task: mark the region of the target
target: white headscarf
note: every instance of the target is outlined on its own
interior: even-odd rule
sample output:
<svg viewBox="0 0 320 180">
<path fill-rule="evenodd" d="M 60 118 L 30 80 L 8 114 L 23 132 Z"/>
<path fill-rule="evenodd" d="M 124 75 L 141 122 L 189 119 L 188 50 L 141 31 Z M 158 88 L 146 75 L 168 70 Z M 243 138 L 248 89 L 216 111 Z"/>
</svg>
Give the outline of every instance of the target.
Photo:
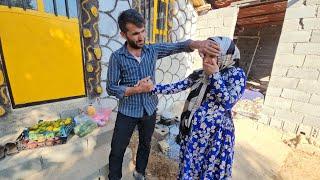
<svg viewBox="0 0 320 180">
<path fill-rule="evenodd" d="M 217 43 L 219 45 L 220 49 L 220 54 L 218 57 L 218 65 L 220 70 L 222 70 L 228 67 L 234 66 L 238 65 L 238 61 L 240 60 L 240 52 L 239 50 L 233 41 L 233 40 L 228 37 L 216 36 L 208 38 L 208 39 L 213 41 Z"/>
</svg>

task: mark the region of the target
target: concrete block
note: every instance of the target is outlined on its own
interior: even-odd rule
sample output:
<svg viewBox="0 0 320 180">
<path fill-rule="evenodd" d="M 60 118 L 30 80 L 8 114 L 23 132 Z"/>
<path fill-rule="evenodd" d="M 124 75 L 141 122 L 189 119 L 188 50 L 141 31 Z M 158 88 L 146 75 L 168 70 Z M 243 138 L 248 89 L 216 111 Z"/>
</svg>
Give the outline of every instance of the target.
<svg viewBox="0 0 320 180">
<path fill-rule="evenodd" d="M 306 5 L 311 6 L 316 5 L 320 5 L 320 0 L 307 0 L 306 3 Z"/>
<path fill-rule="evenodd" d="M 280 42 L 290 43 L 291 41 L 291 43 L 298 42 L 309 42 L 309 40 L 311 36 L 311 31 L 301 31 L 295 30 L 297 31 L 291 31 L 284 33 L 282 33 L 280 38 Z"/>
<path fill-rule="evenodd" d="M 267 116 L 260 116 L 262 117 L 258 119 L 258 122 L 263 124 L 268 125 L 270 124 L 270 118 Z"/>
<path fill-rule="evenodd" d="M 303 67 L 315 69 L 320 69 L 320 56 L 318 55 L 307 55 L 305 61 L 303 65 Z"/>
<path fill-rule="evenodd" d="M 316 43 L 320 43 L 320 30 L 314 30 L 312 31 L 311 40 L 309 41 Z"/>
<path fill-rule="evenodd" d="M 209 27 L 220 28 L 224 26 L 224 20 L 223 18 L 211 19 L 208 18 L 208 20 L 207 24 L 203 25 L 206 27 Z"/>
<path fill-rule="evenodd" d="M 300 56 L 300 54 L 313 55 L 320 55 L 320 43 L 298 43 L 294 51 L 295 54 L 299 54 Z"/>
<path fill-rule="evenodd" d="M 305 124 L 313 127 L 320 128 L 320 116 L 314 116 L 306 115 L 303 120 L 303 124 Z"/>
<path fill-rule="evenodd" d="M 307 18 L 317 17 L 316 16 L 316 14 L 317 6 L 298 6 L 300 7 L 287 8 L 285 18 L 286 20 L 289 19 Z"/>
<path fill-rule="evenodd" d="M 311 134 L 312 127 L 304 124 L 300 124 L 298 127 L 297 134 L 303 134 L 307 136 L 308 138 Z"/>
<path fill-rule="evenodd" d="M 297 86 L 298 85 L 299 79 L 293 78 L 284 77 L 280 77 L 272 76 L 269 83 L 269 86 L 278 88 L 282 88 L 295 89 Z"/>
<path fill-rule="evenodd" d="M 283 54 L 287 53 L 285 54 L 292 54 L 293 52 L 294 47 L 294 43 L 285 43 L 280 41 L 278 45 L 277 53 Z"/>
<path fill-rule="evenodd" d="M 284 76 L 282 77 L 286 76 L 287 73 L 289 68 L 284 66 L 277 65 L 273 67 L 272 70 L 272 76 Z"/>
<path fill-rule="evenodd" d="M 289 109 L 291 108 L 292 100 L 279 97 L 267 96 L 265 99 L 264 105 L 266 105 L 274 108 L 285 109 Z"/>
<path fill-rule="evenodd" d="M 268 87 L 267 92 L 267 96 L 270 96 L 268 95 L 278 97 L 280 96 L 282 92 L 282 88 L 280 88 Z"/>
<path fill-rule="evenodd" d="M 294 31 L 299 30 L 300 24 L 299 25 L 300 19 L 298 18 L 296 19 L 285 19 L 283 23 L 282 30 L 282 32 Z"/>
<path fill-rule="evenodd" d="M 320 87 L 320 81 L 313 80 L 309 80 L 301 79 L 299 82 L 297 89 L 298 90 L 299 90 L 309 93 L 319 93 Z"/>
<path fill-rule="evenodd" d="M 318 94 L 312 94 L 311 98 L 310 99 L 310 103 L 313 104 L 320 105 L 320 95 Z"/>
<path fill-rule="evenodd" d="M 283 127 L 283 131 L 292 133 L 296 133 L 298 128 L 298 127 L 297 123 L 288 121 L 285 121 Z"/>
<path fill-rule="evenodd" d="M 318 18 L 304 18 L 302 21 L 303 26 L 304 30 L 313 30 L 320 29 L 320 19 L 318 15 Z"/>
<path fill-rule="evenodd" d="M 280 54 L 276 56 L 275 61 L 274 63 L 278 65 L 287 66 L 302 66 L 305 58 L 305 55 L 288 54 Z"/>
<path fill-rule="evenodd" d="M 155 138 L 160 141 L 164 139 L 165 139 L 169 132 L 169 128 L 166 126 L 161 125 L 157 124 L 155 125 L 154 134 Z"/>
<path fill-rule="evenodd" d="M 274 117 L 285 120 L 286 121 L 294 122 L 298 123 L 301 123 L 303 119 L 304 115 L 300 113 L 293 112 L 289 110 L 286 110 L 276 109 Z"/>
<path fill-rule="evenodd" d="M 318 116 L 319 118 L 320 114 L 320 105 L 315 105 L 307 103 L 297 102 L 299 101 L 293 101 L 292 106 L 292 110 L 296 112 L 304 113 L 305 115 Z"/>
<path fill-rule="evenodd" d="M 296 78 L 312 80 L 317 80 L 319 75 L 319 71 L 315 70 L 306 69 L 302 68 L 290 68 L 288 72 L 287 77 Z"/>
<path fill-rule="evenodd" d="M 309 102 L 309 100 L 311 96 L 311 95 L 312 94 L 308 93 L 302 91 L 290 89 L 283 89 L 283 93 L 282 91 L 281 97 L 288 99 L 292 99 L 298 101 L 305 102 Z"/>
<path fill-rule="evenodd" d="M 283 127 L 284 121 L 277 118 L 271 118 L 270 125 L 272 127 L 279 128 L 277 129 L 282 129 Z"/>
</svg>

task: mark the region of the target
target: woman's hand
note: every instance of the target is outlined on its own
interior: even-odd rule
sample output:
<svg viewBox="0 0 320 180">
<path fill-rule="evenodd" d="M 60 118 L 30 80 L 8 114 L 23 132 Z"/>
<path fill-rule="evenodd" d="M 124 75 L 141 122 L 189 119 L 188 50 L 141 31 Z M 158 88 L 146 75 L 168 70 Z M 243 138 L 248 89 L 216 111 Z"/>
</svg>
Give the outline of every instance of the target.
<svg viewBox="0 0 320 180">
<path fill-rule="evenodd" d="M 203 69 L 208 76 L 215 73 L 219 72 L 219 66 L 217 64 L 217 58 L 209 58 L 211 59 L 205 58 L 203 62 Z"/>
</svg>

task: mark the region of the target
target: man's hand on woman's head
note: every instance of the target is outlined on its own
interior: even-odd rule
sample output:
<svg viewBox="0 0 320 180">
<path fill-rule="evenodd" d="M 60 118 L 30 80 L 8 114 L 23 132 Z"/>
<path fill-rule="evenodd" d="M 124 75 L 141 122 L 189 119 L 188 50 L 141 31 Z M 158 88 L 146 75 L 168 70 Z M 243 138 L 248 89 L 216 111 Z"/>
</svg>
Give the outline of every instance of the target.
<svg viewBox="0 0 320 180">
<path fill-rule="evenodd" d="M 218 44 L 211 40 L 205 40 L 201 41 L 192 41 L 190 44 L 190 48 L 193 49 L 198 49 L 199 53 L 206 54 L 217 57 L 220 53 L 220 49 L 218 45 Z"/>
</svg>

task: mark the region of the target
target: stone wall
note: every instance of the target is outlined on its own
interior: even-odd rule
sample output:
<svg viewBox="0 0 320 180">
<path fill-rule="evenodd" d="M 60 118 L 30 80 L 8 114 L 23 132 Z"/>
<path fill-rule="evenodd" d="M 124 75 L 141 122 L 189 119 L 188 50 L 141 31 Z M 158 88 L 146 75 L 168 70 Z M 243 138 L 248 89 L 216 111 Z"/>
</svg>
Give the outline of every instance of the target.
<svg viewBox="0 0 320 180">
<path fill-rule="evenodd" d="M 288 2 L 288 6 L 286 11 L 285 18 L 273 67 L 271 77 L 264 104 L 264 112 L 270 118 L 263 123 L 269 123 L 273 126 L 284 129 L 285 131 L 294 132 L 302 131 L 308 135 L 316 136 L 317 132 L 320 127 L 320 79 L 319 75 L 320 67 L 320 0 L 293 0 Z"/>
</svg>

